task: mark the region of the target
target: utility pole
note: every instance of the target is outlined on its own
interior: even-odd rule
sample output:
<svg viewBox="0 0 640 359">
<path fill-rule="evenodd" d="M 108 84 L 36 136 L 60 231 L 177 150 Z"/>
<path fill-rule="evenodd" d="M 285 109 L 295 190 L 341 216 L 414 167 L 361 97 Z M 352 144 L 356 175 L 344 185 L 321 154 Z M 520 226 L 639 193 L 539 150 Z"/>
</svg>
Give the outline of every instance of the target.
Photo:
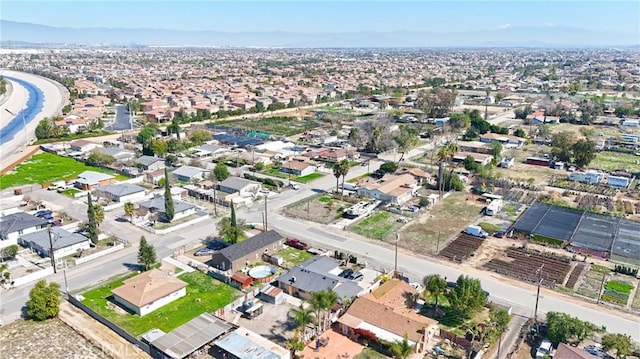
<svg viewBox="0 0 640 359">
<path fill-rule="evenodd" d="M 47 230 L 48 234 L 49 242 L 50 246 L 49 250 L 50 254 L 50 258 L 52 267 L 53 267 L 54 273 L 57 273 L 57 271 L 54 253 L 53 243 L 51 230 L 51 226 L 49 225 Z"/>
<path fill-rule="evenodd" d="M 66 274 L 66 264 L 65 267 L 63 271 L 64 278 L 65 284 L 66 291 L 65 289 L 65 291 L 68 296 L 69 292 L 69 288 Z"/>
<path fill-rule="evenodd" d="M 396 232 L 395 251 L 394 272 L 394 276 L 392 277 L 396 278 L 398 274 L 398 250 L 399 234 L 400 233 Z"/>
<path fill-rule="evenodd" d="M 213 198 L 214 210 L 214 214 L 217 218 L 218 213 L 217 212 L 217 201 L 216 194 L 217 180 L 215 184 L 214 183 L 213 194 Z"/>
<path fill-rule="evenodd" d="M 307 202 L 307 220 L 310 220 L 310 199 L 308 199 Z"/>
<path fill-rule="evenodd" d="M 544 262 L 538 270 L 539 276 L 539 278 L 537 288 L 536 300 L 534 312 L 534 323 L 537 323 L 537 315 L 539 300 L 540 289 L 542 282 L 542 271 L 544 266 Z"/>
<path fill-rule="evenodd" d="M 500 332 L 498 346 L 497 352 L 497 356 L 496 359 L 500 359 L 501 342 L 502 340 L 503 331 L 501 330 Z"/>
<path fill-rule="evenodd" d="M 603 273 L 602 279 L 600 287 L 598 294 L 597 304 L 600 304 L 601 302 L 601 297 L 603 288 L 605 283 L 606 277 L 606 273 Z"/>
<path fill-rule="evenodd" d="M 266 232 L 268 229 L 268 196 L 265 195 L 265 199 L 264 218 L 264 231 Z"/>
<path fill-rule="evenodd" d="M 436 256 L 439 252 L 439 245 L 441 232 L 439 230 L 438 234 L 437 239 Z"/>
</svg>

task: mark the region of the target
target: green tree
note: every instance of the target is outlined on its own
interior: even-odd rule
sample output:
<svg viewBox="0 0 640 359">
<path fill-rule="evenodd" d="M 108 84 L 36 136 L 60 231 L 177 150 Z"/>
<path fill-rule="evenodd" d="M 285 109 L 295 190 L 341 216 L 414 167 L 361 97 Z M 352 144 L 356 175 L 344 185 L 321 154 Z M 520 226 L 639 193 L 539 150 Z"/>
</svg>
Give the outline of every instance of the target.
<svg viewBox="0 0 640 359">
<path fill-rule="evenodd" d="M 8 268 L 8 264 L 2 263 L 4 264 L 0 264 L 0 285 L 4 286 L 10 284 L 11 282 L 11 274 Z"/>
<path fill-rule="evenodd" d="M 165 166 L 165 174 L 164 179 L 165 177 L 164 188 L 164 197 L 165 211 L 164 211 L 168 221 L 171 222 L 175 216 L 175 212 L 173 199 L 171 193 L 171 187 L 170 180 L 168 174 L 168 170 Z"/>
<path fill-rule="evenodd" d="M 155 249 L 153 245 L 149 244 L 145 237 L 141 235 L 139 246 L 138 254 L 137 259 L 139 264 L 144 267 L 145 270 L 149 270 L 149 268 L 157 262 L 157 258 Z"/>
<path fill-rule="evenodd" d="M 103 207 L 97 204 L 92 206 L 94 207 L 93 213 L 94 211 L 94 216 L 97 227 L 99 227 L 102 222 L 104 221 L 105 217 L 104 211 Z"/>
<path fill-rule="evenodd" d="M 175 166 L 178 162 L 178 158 L 176 155 L 170 154 L 165 157 L 165 165 L 168 166 Z"/>
<path fill-rule="evenodd" d="M 389 349 L 393 355 L 395 359 L 405 359 L 414 351 L 414 346 L 409 343 L 407 335 L 405 334 L 402 341 L 398 342 L 394 342 L 390 344 Z"/>
<path fill-rule="evenodd" d="M 450 118 L 449 122 L 452 128 L 461 129 L 463 129 L 469 126 L 471 122 L 471 120 L 468 114 L 466 113 L 455 113 L 450 116 Z"/>
<path fill-rule="evenodd" d="M 592 161 L 594 160 L 597 154 L 594 141 L 582 139 L 573 144 L 572 148 L 573 152 L 573 156 L 575 165 L 579 168 L 586 166 Z"/>
<path fill-rule="evenodd" d="M 339 166 L 338 163 L 334 164 L 332 168 L 333 174 L 336 179 L 336 195 L 339 191 L 339 180 L 342 173 L 340 166 Z"/>
<path fill-rule="evenodd" d="M 53 137 L 53 130 L 54 126 L 52 120 L 48 118 L 45 118 L 38 123 L 38 125 L 35 130 L 35 134 L 38 140 L 47 139 Z"/>
<path fill-rule="evenodd" d="M 217 181 L 223 181 L 229 177 L 230 177 L 230 174 L 227 166 L 223 163 L 219 163 L 214 167 L 213 174 L 214 174 Z"/>
<path fill-rule="evenodd" d="M 338 296 L 333 290 L 329 289 L 330 290 L 324 290 L 313 293 L 310 302 L 312 307 L 315 312 L 315 316 L 317 323 L 317 329 L 316 327 L 317 334 L 323 332 L 328 324 L 329 320 L 329 312 L 332 307 L 337 303 Z"/>
<path fill-rule="evenodd" d="M 98 152 L 92 152 L 87 158 L 86 163 L 87 165 L 96 166 L 104 166 L 112 164 L 115 160 L 111 155 L 105 154 Z"/>
<path fill-rule="evenodd" d="M 153 140 L 151 146 L 151 148 L 155 156 L 162 157 L 166 155 L 168 151 L 168 143 L 165 141 L 157 140 Z"/>
<path fill-rule="evenodd" d="M 479 280 L 468 277 L 462 274 L 458 279 L 455 287 L 451 289 L 447 297 L 453 312 L 458 314 L 461 318 L 466 319 L 470 318 L 482 309 L 486 302 L 487 298 L 482 288 Z"/>
<path fill-rule="evenodd" d="M 152 145 L 157 134 L 158 130 L 157 126 L 148 124 L 143 127 L 139 132 L 137 138 L 138 142 L 142 144 L 142 151 L 144 155 L 153 155 L 153 150 Z"/>
<path fill-rule="evenodd" d="M 554 312 L 547 312 L 547 336 L 549 340 L 556 344 L 561 343 L 567 343 L 570 341 L 575 341 L 580 342 L 587 338 L 592 334 L 599 329 L 594 324 L 583 321 L 577 318 L 564 313 Z"/>
<path fill-rule="evenodd" d="M 263 103 L 258 101 L 257 103 L 256 101 L 256 107 L 255 105 L 256 112 L 263 112 L 265 111 L 265 107 L 264 107 Z"/>
<path fill-rule="evenodd" d="M 264 163 L 260 162 L 258 162 L 254 164 L 254 169 L 257 171 L 262 171 L 265 167 Z"/>
<path fill-rule="evenodd" d="M 191 143 L 192 141 L 195 146 L 200 145 L 212 139 L 211 133 L 209 131 L 205 130 L 196 130 L 192 132 L 191 131 L 190 137 Z"/>
<path fill-rule="evenodd" d="M 124 205 L 124 214 L 130 217 L 130 221 L 132 222 L 133 217 L 135 210 L 134 204 L 131 202 L 127 201 Z"/>
<path fill-rule="evenodd" d="M 572 133 L 564 131 L 553 134 L 551 139 L 552 151 L 551 151 L 555 158 L 563 162 L 567 162 L 571 159 L 574 136 Z"/>
<path fill-rule="evenodd" d="M 392 174 L 396 172 L 398 168 L 398 166 L 395 162 L 389 161 L 388 161 L 380 165 L 380 170 L 384 171 L 386 173 L 390 173 Z"/>
<path fill-rule="evenodd" d="M 232 244 L 235 244 L 247 238 L 246 234 L 244 231 L 244 223 L 236 218 L 235 206 L 232 201 L 231 206 L 231 210 L 230 217 L 225 217 L 218 223 L 219 231 L 220 236 L 226 241 Z"/>
<path fill-rule="evenodd" d="M 631 353 L 633 348 L 633 344 L 630 336 L 625 334 L 618 334 L 606 333 L 602 338 L 601 343 L 604 349 L 607 351 L 615 350 L 616 356 L 617 358 L 621 358 L 626 356 Z"/>
<path fill-rule="evenodd" d="M 170 134 L 174 134 L 176 135 L 176 139 L 179 143 L 180 139 L 180 133 L 181 127 L 180 129 L 179 121 L 177 117 L 173 117 L 171 124 L 166 127 L 167 133 Z"/>
<path fill-rule="evenodd" d="M 41 280 L 32 288 L 29 294 L 29 299 L 26 304 L 27 310 L 27 317 L 37 321 L 42 321 L 48 319 L 58 317 L 61 295 L 59 288 L 59 284 L 52 282 L 47 285 L 47 281 Z"/>
<path fill-rule="evenodd" d="M 496 141 L 491 143 L 490 142 L 489 148 L 490 146 L 491 154 L 494 159 L 499 160 L 501 156 L 503 148 L 503 144 L 497 141 Z"/>
<path fill-rule="evenodd" d="M 305 307 L 302 302 L 299 307 L 293 308 L 289 311 L 289 315 L 292 319 L 293 322 L 297 327 L 302 329 L 303 333 L 306 331 L 306 327 L 310 324 L 314 324 L 316 321 L 316 317 L 314 311 L 311 307 Z"/>
<path fill-rule="evenodd" d="M 445 292 L 446 288 L 446 282 L 444 278 L 437 274 L 434 274 L 423 277 L 423 283 L 426 291 L 429 295 L 433 297 L 436 312 L 438 311 L 438 307 L 439 297 Z"/>
<path fill-rule="evenodd" d="M 91 193 L 88 193 L 87 200 L 87 214 L 88 220 L 86 230 L 87 228 L 87 233 L 93 244 L 97 243 L 98 239 L 98 227 L 95 210 L 95 206 L 93 205 L 92 200 Z"/>
<path fill-rule="evenodd" d="M 545 138 L 549 136 L 551 132 L 550 129 L 550 125 L 545 124 L 538 127 L 538 133 L 541 137 Z"/>
<path fill-rule="evenodd" d="M 293 336 L 287 339 L 286 346 L 290 351 L 291 355 L 291 358 L 297 358 L 296 353 L 299 351 L 304 350 L 306 344 L 305 343 L 301 338 L 299 329 L 296 329 Z"/>
<path fill-rule="evenodd" d="M 521 138 L 525 138 L 526 137 L 526 133 L 525 132 L 522 128 L 519 128 L 514 131 L 514 135 Z"/>
<path fill-rule="evenodd" d="M 14 259 L 16 256 L 19 250 L 19 246 L 14 244 L 7 247 L 2 250 L 2 258 Z"/>
</svg>

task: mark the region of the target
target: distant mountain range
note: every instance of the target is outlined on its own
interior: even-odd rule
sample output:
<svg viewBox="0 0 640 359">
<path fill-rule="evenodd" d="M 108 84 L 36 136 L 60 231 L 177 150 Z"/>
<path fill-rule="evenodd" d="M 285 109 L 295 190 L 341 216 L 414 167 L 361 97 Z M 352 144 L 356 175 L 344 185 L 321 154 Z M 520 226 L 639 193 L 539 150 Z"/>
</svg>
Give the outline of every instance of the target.
<svg viewBox="0 0 640 359">
<path fill-rule="evenodd" d="M 448 32 L 384 31 L 377 32 L 311 33 L 281 32 L 231 32 L 209 31 L 187 31 L 160 29 L 86 28 L 55 27 L 4 20 L 0 20 L 0 31 L 2 43 L 15 43 L 95 45 L 191 46 L 252 47 L 323 48 L 384 47 L 550 47 L 554 48 L 567 47 L 616 47 L 637 46 L 639 42 L 639 35 L 552 26 L 529 27 L 505 26 L 498 29 L 467 32 L 455 32 L 454 27 Z"/>
</svg>

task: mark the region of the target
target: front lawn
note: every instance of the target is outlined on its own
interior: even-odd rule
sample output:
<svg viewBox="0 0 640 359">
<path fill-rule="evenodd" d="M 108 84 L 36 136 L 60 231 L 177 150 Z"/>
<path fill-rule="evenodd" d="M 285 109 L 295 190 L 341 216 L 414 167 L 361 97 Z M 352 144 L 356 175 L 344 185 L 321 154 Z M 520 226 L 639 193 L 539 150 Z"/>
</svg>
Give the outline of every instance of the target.
<svg viewBox="0 0 640 359">
<path fill-rule="evenodd" d="M 39 184 L 48 183 L 59 180 L 66 180 L 76 178 L 78 174 L 88 170 L 115 175 L 113 171 L 97 167 L 89 166 L 72 158 L 64 157 L 49 153 L 40 153 L 35 155 L 29 160 L 20 165 L 13 171 L 7 174 L 0 176 L 0 189 L 30 184 Z"/>
<path fill-rule="evenodd" d="M 167 333 L 174 329 L 205 312 L 212 312 L 230 303 L 239 296 L 239 292 L 232 287 L 217 280 L 203 273 L 197 271 L 183 274 L 178 277 L 188 283 L 186 296 L 164 306 L 142 317 L 128 312 L 123 314 L 120 308 L 116 310 L 110 308 L 117 305 L 112 301 L 111 290 L 122 285 L 123 281 L 136 274 L 131 274 L 117 279 L 102 286 L 82 294 L 84 298 L 83 303 L 98 313 L 136 337 L 153 328 L 158 328 Z"/>
<path fill-rule="evenodd" d="M 597 153 L 596 158 L 589 164 L 588 168 L 599 169 L 609 171 L 614 171 L 618 169 L 624 169 L 630 172 L 640 172 L 640 157 L 632 154 L 617 153 L 601 151 Z"/>
<path fill-rule="evenodd" d="M 316 179 L 323 177 L 323 174 L 319 173 L 312 173 L 307 175 L 298 177 L 295 178 L 295 181 L 303 183 L 307 183 Z"/>
<path fill-rule="evenodd" d="M 312 254 L 304 250 L 300 250 L 295 248 L 290 247 L 286 247 L 276 253 L 276 256 L 282 257 L 285 261 L 292 265 L 297 265 L 313 257 Z"/>
<path fill-rule="evenodd" d="M 354 225 L 350 229 L 354 232 L 371 238 L 382 239 L 387 238 L 395 228 L 399 227 L 397 219 L 401 217 L 385 211 L 380 211 L 371 215 L 365 219 Z"/>
<path fill-rule="evenodd" d="M 288 178 L 288 175 L 285 173 L 281 172 L 279 168 L 275 168 L 273 167 L 264 171 L 263 173 L 268 175 L 280 178 Z"/>
</svg>

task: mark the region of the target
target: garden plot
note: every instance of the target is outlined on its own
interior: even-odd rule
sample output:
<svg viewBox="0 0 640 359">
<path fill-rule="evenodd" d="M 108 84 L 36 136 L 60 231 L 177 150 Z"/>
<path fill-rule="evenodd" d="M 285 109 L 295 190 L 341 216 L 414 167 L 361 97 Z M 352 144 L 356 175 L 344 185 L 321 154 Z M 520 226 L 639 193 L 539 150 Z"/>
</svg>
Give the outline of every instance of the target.
<svg viewBox="0 0 640 359">
<path fill-rule="evenodd" d="M 609 268 L 597 265 L 592 264 L 583 279 L 581 283 L 576 292 L 578 294 L 590 298 L 594 299 L 598 299 L 601 288 L 603 277 L 608 275 L 611 271 Z"/>
<path fill-rule="evenodd" d="M 384 240 L 390 236 L 397 228 L 401 227 L 402 223 L 398 221 L 405 217 L 386 211 L 379 211 L 379 212 L 372 214 L 361 221 L 350 227 L 350 230 L 361 235 L 371 238 Z"/>
<path fill-rule="evenodd" d="M 627 305 L 629 298 L 635 287 L 631 282 L 625 279 L 614 279 L 612 280 L 607 280 L 601 298 L 604 301 L 620 305 L 624 307 Z"/>
</svg>

